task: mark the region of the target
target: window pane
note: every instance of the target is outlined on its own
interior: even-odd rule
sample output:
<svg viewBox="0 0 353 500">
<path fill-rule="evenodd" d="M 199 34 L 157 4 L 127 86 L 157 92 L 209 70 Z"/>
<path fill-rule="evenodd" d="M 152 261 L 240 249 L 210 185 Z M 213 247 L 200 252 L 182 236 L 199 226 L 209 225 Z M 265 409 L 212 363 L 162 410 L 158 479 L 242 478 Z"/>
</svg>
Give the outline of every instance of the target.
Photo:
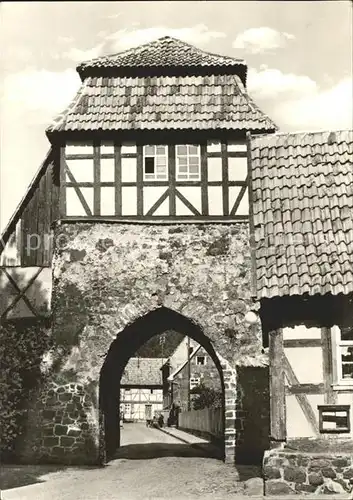
<svg viewBox="0 0 353 500">
<path fill-rule="evenodd" d="M 341 339 L 344 341 L 352 341 L 353 343 L 353 327 L 342 327 L 340 328 L 341 332 Z"/>
<path fill-rule="evenodd" d="M 145 173 L 148 174 L 153 174 L 155 171 L 155 159 L 152 157 L 146 157 L 145 160 Z"/>
<path fill-rule="evenodd" d="M 165 155 L 166 153 L 166 146 L 158 146 L 156 147 L 157 151 L 157 155 Z"/>
<path fill-rule="evenodd" d="M 186 173 L 187 171 L 187 167 L 186 165 L 184 166 L 179 166 L 179 172 L 182 173 Z"/>
<path fill-rule="evenodd" d="M 157 166 L 157 172 L 160 173 L 165 173 L 166 171 L 166 166 Z"/>
<path fill-rule="evenodd" d="M 166 158 L 162 156 L 157 156 L 156 159 L 156 164 L 159 165 L 166 166 Z"/>
<path fill-rule="evenodd" d="M 199 163 L 199 158 L 197 156 L 193 156 L 189 158 L 189 164 L 192 165 L 198 165 Z"/>
<path fill-rule="evenodd" d="M 148 145 L 150 146 L 145 146 L 145 155 L 154 155 L 155 153 L 155 146 Z"/>
<path fill-rule="evenodd" d="M 179 180 L 182 180 L 187 179 L 187 174 L 179 174 L 178 177 Z"/>
<path fill-rule="evenodd" d="M 353 363 L 344 363 L 342 366 L 342 375 L 344 379 L 353 379 Z"/>
<path fill-rule="evenodd" d="M 187 165 L 187 158 L 186 156 L 182 156 L 178 158 L 179 165 Z"/>
<path fill-rule="evenodd" d="M 190 173 L 198 173 L 199 170 L 198 165 L 190 165 L 189 169 Z"/>
<path fill-rule="evenodd" d="M 198 146 L 194 145 L 189 145 L 189 154 L 193 154 L 194 155 L 198 154 Z"/>
<path fill-rule="evenodd" d="M 186 155 L 187 153 L 187 146 L 177 146 L 177 154 L 180 155 Z"/>
</svg>

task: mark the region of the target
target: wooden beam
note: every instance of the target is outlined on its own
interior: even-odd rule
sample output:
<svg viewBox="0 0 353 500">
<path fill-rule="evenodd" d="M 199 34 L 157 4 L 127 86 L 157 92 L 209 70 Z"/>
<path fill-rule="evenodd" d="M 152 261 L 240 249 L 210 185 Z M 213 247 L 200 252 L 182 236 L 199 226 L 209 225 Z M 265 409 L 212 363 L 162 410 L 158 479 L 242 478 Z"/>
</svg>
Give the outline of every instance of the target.
<svg viewBox="0 0 353 500">
<path fill-rule="evenodd" d="M 175 153 L 175 149 L 174 145 L 168 145 L 168 168 L 169 190 L 168 188 L 169 194 L 169 215 L 174 216 L 176 215 L 176 170 Z"/>
<path fill-rule="evenodd" d="M 13 302 L 9 305 L 1 315 L 1 319 L 5 319 L 9 311 L 15 307 L 15 306 L 20 300 L 22 298 L 34 316 L 38 316 L 37 312 L 29 301 L 25 294 L 30 287 L 41 272 L 43 268 L 41 266 L 32 278 L 28 282 L 26 286 L 21 290 L 11 275 L 7 272 L 6 268 L 2 268 L 2 270 L 5 274 L 12 285 L 18 294 L 15 298 Z"/>
<path fill-rule="evenodd" d="M 286 393 L 289 394 L 324 394 L 325 392 L 325 384 L 300 384 L 296 385 L 286 386 Z"/>
<path fill-rule="evenodd" d="M 254 203 L 252 187 L 252 169 L 251 146 L 251 135 L 248 131 L 246 135 L 247 172 L 247 176 L 246 183 L 248 186 L 249 214 L 249 228 L 250 236 L 249 234 L 250 245 L 251 267 L 251 296 L 256 299 L 257 295 L 257 281 L 256 248 L 255 230 L 254 223 Z M 236 211 L 239 205 L 238 205 L 235 210 Z"/>
<path fill-rule="evenodd" d="M 228 166 L 228 161 L 227 144 L 222 141 L 221 146 L 222 168 L 222 187 L 223 209 L 223 215 L 230 215 L 229 210 L 229 192 L 228 183 L 229 179 Z"/>
<path fill-rule="evenodd" d="M 121 163 L 121 145 L 115 141 L 114 146 L 114 167 L 115 171 L 114 175 L 115 193 L 115 216 L 121 216 L 122 212 L 122 186 Z"/>
<path fill-rule="evenodd" d="M 162 195 L 154 204 L 148 211 L 146 214 L 146 216 L 151 216 L 162 204 L 167 198 L 169 194 L 169 190 L 167 189 Z"/>
<path fill-rule="evenodd" d="M 319 433 L 319 426 L 314 412 L 312 407 L 309 402 L 305 394 L 299 394 L 298 392 L 295 396 L 307 420 L 310 424 L 315 434 L 318 435 Z M 299 381 L 295 374 L 293 369 L 290 364 L 286 356 L 284 354 L 283 359 L 283 363 L 284 371 L 290 385 L 291 386 L 300 385 Z"/>
<path fill-rule="evenodd" d="M 269 357 L 270 361 L 269 372 L 270 396 L 270 434 L 271 440 L 282 442 L 286 441 L 286 418 L 285 395 L 285 382 L 283 366 L 283 335 L 282 328 L 269 333 Z"/>
<path fill-rule="evenodd" d="M 137 216 L 143 216 L 143 145 L 137 145 L 137 163 L 136 161 L 137 169 L 136 175 L 137 203 Z"/>
<path fill-rule="evenodd" d="M 245 182 L 242 186 L 240 191 L 232 208 L 230 212 L 230 215 L 235 215 L 237 211 L 239 206 L 242 199 L 245 194 L 246 189 L 248 185 L 248 177 Z"/>
<path fill-rule="evenodd" d="M 300 348 L 317 347 L 321 347 L 322 343 L 321 339 L 288 339 L 284 340 L 284 348 Z"/>
<path fill-rule="evenodd" d="M 93 211 L 94 215 L 100 215 L 101 201 L 101 189 L 99 184 L 101 175 L 100 170 L 100 144 L 95 142 L 94 147 L 94 155 L 93 160 L 94 176 L 93 199 Z"/>
<path fill-rule="evenodd" d="M 176 195 L 186 206 L 193 214 L 198 216 L 201 215 L 199 211 L 190 203 L 180 191 L 176 189 Z"/>
<path fill-rule="evenodd" d="M 321 330 L 321 340 L 323 360 L 323 377 L 325 389 L 325 398 L 324 400 L 325 404 L 330 404 L 334 405 L 337 401 L 337 393 L 333 389 L 332 385 L 334 382 L 332 350 L 331 333 L 331 329 L 324 326 Z"/>
<path fill-rule="evenodd" d="M 201 172 L 201 209 L 202 215 L 207 216 L 209 213 L 208 190 L 208 174 L 207 151 L 207 146 L 204 142 L 200 147 L 200 156 L 201 166 L 200 164 Z"/>
<path fill-rule="evenodd" d="M 60 218 L 64 218 L 66 215 L 66 189 L 64 186 L 66 179 L 66 167 L 65 150 L 65 146 L 60 146 L 60 161 L 59 159 L 60 165 L 59 164 L 60 172 L 60 193 L 59 206 Z"/>
<path fill-rule="evenodd" d="M 21 217 L 34 191 L 37 187 L 40 181 L 48 166 L 49 161 L 52 159 L 53 150 L 51 147 L 46 156 L 35 175 L 26 192 L 9 221 L 4 230 L 0 236 L 0 254 L 3 251 L 12 233 L 15 229 L 17 223 Z"/>
<path fill-rule="evenodd" d="M 76 181 L 66 162 L 65 163 L 65 171 L 69 178 L 71 183 L 74 185 L 74 188 L 77 195 L 88 217 L 93 215 L 90 208 L 87 203 L 80 189 L 77 185 Z M 62 191 L 65 191 L 65 188 L 63 188 Z"/>
<path fill-rule="evenodd" d="M 148 224 L 152 223 L 163 224 L 171 224 L 173 223 L 178 224 L 182 223 L 199 224 L 206 224 L 210 222 L 220 224 L 230 224 L 236 222 L 241 222 L 248 225 L 248 221 L 247 217 L 239 216 L 228 217 L 218 216 L 201 216 L 190 215 L 182 216 L 182 215 L 173 217 L 169 216 L 145 216 L 141 217 L 134 215 L 132 216 L 111 217 L 103 216 L 88 217 L 86 216 L 66 216 L 64 222 L 68 223 L 85 222 L 115 223 L 120 224 L 125 222 L 131 224 L 133 223 L 138 224 Z"/>
</svg>

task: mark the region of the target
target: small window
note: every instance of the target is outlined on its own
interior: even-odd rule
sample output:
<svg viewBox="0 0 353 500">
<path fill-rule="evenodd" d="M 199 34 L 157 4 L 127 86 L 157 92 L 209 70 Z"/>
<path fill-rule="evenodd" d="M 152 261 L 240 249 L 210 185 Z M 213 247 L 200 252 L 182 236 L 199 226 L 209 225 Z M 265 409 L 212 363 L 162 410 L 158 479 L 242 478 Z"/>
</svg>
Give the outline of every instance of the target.
<svg viewBox="0 0 353 500">
<path fill-rule="evenodd" d="M 336 367 L 337 384 L 346 384 L 353 385 L 353 326 L 347 327 L 334 327 L 333 330 L 334 337 L 333 348 L 335 349 Z"/>
<path fill-rule="evenodd" d="M 168 180 L 167 167 L 167 146 L 162 145 L 160 146 L 149 145 L 144 147 L 143 156 L 144 180 L 150 180 L 154 181 L 159 180 Z"/>
<path fill-rule="evenodd" d="M 320 433 L 343 433 L 350 432 L 350 407 L 346 405 L 322 405 L 318 406 L 319 414 L 319 425 Z"/>
<path fill-rule="evenodd" d="M 178 181 L 185 180 L 200 180 L 200 147 L 197 145 L 176 145 L 176 176 Z"/>
<path fill-rule="evenodd" d="M 196 359 L 196 364 L 199 365 L 205 365 L 206 363 L 206 357 L 204 356 L 197 356 Z"/>
<path fill-rule="evenodd" d="M 190 389 L 192 389 L 198 386 L 199 386 L 200 382 L 200 378 L 192 377 L 190 379 Z"/>
</svg>

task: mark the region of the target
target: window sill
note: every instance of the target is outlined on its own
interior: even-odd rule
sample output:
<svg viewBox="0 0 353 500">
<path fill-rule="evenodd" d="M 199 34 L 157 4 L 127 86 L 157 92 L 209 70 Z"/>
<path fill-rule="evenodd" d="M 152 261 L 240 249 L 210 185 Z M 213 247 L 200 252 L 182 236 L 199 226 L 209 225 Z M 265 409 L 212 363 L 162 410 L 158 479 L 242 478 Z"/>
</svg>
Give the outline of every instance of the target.
<svg viewBox="0 0 353 500">
<path fill-rule="evenodd" d="M 352 382 L 339 384 L 332 384 L 331 386 L 333 390 L 338 391 L 353 391 L 353 380 Z"/>
</svg>

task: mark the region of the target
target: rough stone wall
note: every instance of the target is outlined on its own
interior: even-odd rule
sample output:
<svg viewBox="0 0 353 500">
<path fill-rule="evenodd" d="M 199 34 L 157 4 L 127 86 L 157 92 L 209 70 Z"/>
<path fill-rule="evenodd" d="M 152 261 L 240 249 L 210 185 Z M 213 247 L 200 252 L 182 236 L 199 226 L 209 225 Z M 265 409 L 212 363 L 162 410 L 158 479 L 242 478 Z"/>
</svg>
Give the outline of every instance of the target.
<svg viewBox="0 0 353 500">
<path fill-rule="evenodd" d="M 348 453 L 333 454 L 325 453 L 318 454 L 303 452 L 288 452 L 274 449 L 266 452 L 264 457 L 263 470 L 265 482 L 265 495 L 278 495 L 300 493 L 300 495 L 314 493 L 337 494 L 351 491 L 350 479 L 353 479 L 353 456 Z"/>
<path fill-rule="evenodd" d="M 83 224 L 61 224 L 56 227 L 54 235 L 55 251 L 53 266 L 54 281 L 52 302 L 53 312 L 53 348 L 50 353 L 52 380 L 60 385 L 70 383 L 82 385 L 85 393 L 89 386 L 92 396 L 92 421 L 89 425 L 91 435 L 95 435 L 98 423 L 98 386 L 101 367 L 112 342 L 124 328 L 151 311 L 164 307 L 179 313 L 198 325 L 222 359 L 225 372 L 228 428 L 226 432 L 229 447 L 234 447 L 234 414 L 236 402 L 236 366 L 261 366 L 267 363 L 266 356 L 261 353 L 261 336 L 259 326 L 251 329 L 244 319 L 246 312 L 255 308 L 250 295 L 250 258 L 247 224 L 224 225 L 150 225 L 81 223 Z M 100 454 L 98 448 L 90 456 Z M 76 450 L 77 458 L 81 457 L 81 451 Z M 40 455 L 44 455 L 44 449 L 39 447 Z"/>
<path fill-rule="evenodd" d="M 49 381 L 41 387 L 39 391 L 40 397 L 35 398 L 29 412 L 28 420 L 29 422 L 28 429 L 31 439 L 25 443 L 21 458 L 22 462 L 33 462 L 33 457 L 37 457 L 37 461 L 47 463 L 60 463 L 64 461 L 69 464 L 82 463 L 96 463 L 95 451 L 97 447 L 98 434 L 95 430 L 95 421 L 92 415 L 92 401 L 86 389 L 80 384 L 72 383 L 61 385 Z"/>
</svg>

